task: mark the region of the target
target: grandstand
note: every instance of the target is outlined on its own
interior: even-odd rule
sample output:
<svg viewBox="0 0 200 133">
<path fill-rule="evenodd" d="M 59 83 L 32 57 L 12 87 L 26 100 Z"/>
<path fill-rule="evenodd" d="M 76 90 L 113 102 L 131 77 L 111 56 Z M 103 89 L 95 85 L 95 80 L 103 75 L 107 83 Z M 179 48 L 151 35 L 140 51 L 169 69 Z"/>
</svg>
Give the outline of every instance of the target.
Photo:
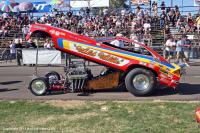
<svg viewBox="0 0 200 133">
<path fill-rule="evenodd" d="M 180 32 L 176 25 L 171 25 L 171 20 L 169 19 L 170 15 L 170 10 L 168 13 L 166 11 L 165 26 L 161 29 L 160 22 L 160 14 L 157 16 L 153 16 L 149 14 L 146 10 L 142 10 L 139 6 L 133 12 L 127 11 L 123 8 L 121 11 L 115 12 L 110 11 L 110 14 L 105 14 L 89 15 L 89 16 L 84 13 L 75 14 L 71 11 L 64 13 L 62 12 L 50 13 L 39 18 L 28 16 L 27 15 L 23 16 L 19 16 L 13 15 L 7 16 L 6 20 L 4 20 L 4 13 L 1 17 L 0 21 L 1 31 L 5 29 L 10 31 L 5 35 L 1 35 L 0 40 L 0 45 L 1 47 L 5 46 L 9 46 L 8 42 L 15 39 L 17 37 L 24 37 L 22 30 L 23 25 L 28 25 L 31 23 L 41 23 L 63 28 L 82 34 L 89 36 L 95 37 L 114 36 L 118 33 L 122 33 L 128 38 L 130 38 L 130 35 L 133 34 L 140 37 L 140 41 L 144 41 L 148 45 L 154 47 L 160 47 L 159 51 L 162 53 L 161 49 L 169 36 L 173 36 L 176 38 L 184 34 L 192 36 L 193 47 L 199 46 L 199 35 L 196 29 L 196 19 L 198 15 L 193 15 L 192 21 L 194 22 L 190 32 Z M 188 15 L 179 15 L 179 19 L 183 19 L 182 23 L 186 31 L 188 23 L 187 21 Z M 144 32 L 143 23 L 150 21 L 150 33 L 145 34 Z M 171 9 L 171 12 L 177 15 L 175 9 Z M 10 23 L 3 22 L 9 19 L 11 19 Z M 177 23 L 178 19 L 177 19 L 176 19 L 174 23 Z M 15 26 L 13 27 L 11 22 L 13 22 Z M 132 23 L 136 23 L 133 27 Z M 25 41 L 23 38 L 23 42 L 25 45 Z M 4 27 L 9 27 L 8 30 Z M 168 26 L 168 29 L 165 28 Z"/>
</svg>

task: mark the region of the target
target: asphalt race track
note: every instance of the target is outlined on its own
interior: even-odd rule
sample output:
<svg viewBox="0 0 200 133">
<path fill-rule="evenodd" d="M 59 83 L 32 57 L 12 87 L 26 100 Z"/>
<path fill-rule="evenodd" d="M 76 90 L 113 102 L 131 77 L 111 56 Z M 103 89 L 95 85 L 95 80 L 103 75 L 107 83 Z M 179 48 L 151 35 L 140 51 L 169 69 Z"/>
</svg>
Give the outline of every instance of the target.
<svg viewBox="0 0 200 133">
<path fill-rule="evenodd" d="M 109 90 L 105 92 L 92 92 L 87 94 L 75 93 L 60 94 L 58 93 L 53 95 L 39 96 L 35 96 L 27 89 L 29 83 L 32 79 L 35 71 L 34 67 L 29 67 L 25 66 L 21 67 L 14 66 L 10 66 L 2 65 L 4 66 L 0 66 L 0 100 L 24 100 L 22 99 L 31 100 L 45 100 L 49 99 L 56 100 L 58 99 L 63 100 L 115 100 L 182 100 L 188 100 L 195 101 L 200 100 L 200 66 L 191 66 L 187 68 L 187 72 L 186 76 L 182 77 L 181 82 L 181 83 L 177 88 L 176 90 L 168 88 L 157 90 L 155 94 L 149 97 L 136 97 L 129 93 L 130 92 L 125 91 L 122 89 Z M 39 67 L 38 70 L 39 75 L 43 76 L 46 72 L 51 71 L 56 71 L 62 73 L 63 73 L 63 68 L 61 67 Z M 92 71 L 96 74 L 101 70 L 102 70 L 102 67 L 97 66 L 93 66 L 92 68 L 91 66 Z"/>
</svg>

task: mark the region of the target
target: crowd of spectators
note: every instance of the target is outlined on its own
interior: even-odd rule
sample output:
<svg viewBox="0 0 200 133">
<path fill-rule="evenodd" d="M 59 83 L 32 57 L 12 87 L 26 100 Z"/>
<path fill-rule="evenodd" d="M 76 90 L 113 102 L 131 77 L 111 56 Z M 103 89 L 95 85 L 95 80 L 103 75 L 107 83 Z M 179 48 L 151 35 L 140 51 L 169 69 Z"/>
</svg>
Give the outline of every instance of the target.
<svg viewBox="0 0 200 133">
<path fill-rule="evenodd" d="M 200 19 L 195 20 L 190 12 L 186 16 L 182 16 L 177 5 L 173 8 L 166 7 L 164 0 L 161 4 L 158 9 L 158 3 L 154 0 L 152 4 L 152 8 L 153 16 L 148 10 L 144 10 L 139 6 L 133 11 L 128 11 L 124 9 L 116 11 L 110 11 L 109 9 L 105 9 L 99 14 L 94 14 L 88 9 L 84 12 L 81 11 L 77 13 L 73 13 L 73 11 L 68 11 L 67 13 L 59 12 L 53 12 L 45 14 L 40 17 L 34 17 L 30 15 L 24 14 L 13 14 L 3 13 L 0 17 L 0 36 L 9 36 L 11 31 L 17 29 L 22 29 L 23 37 L 28 33 L 28 25 L 32 23 L 40 23 L 54 26 L 59 27 L 81 34 L 88 36 L 95 37 L 115 36 L 116 34 L 120 33 L 126 36 L 126 37 L 135 39 L 140 41 L 151 38 L 150 32 L 152 29 L 157 27 L 155 25 L 159 22 L 159 28 L 165 30 L 167 34 L 170 34 L 169 27 L 174 27 L 178 29 L 178 32 L 183 34 L 188 33 L 194 32 L 199 29 Z"/>
<path fill-rule="evenodd" d="M 153 29 L 158 28 L 165 31 L 170 37 L 170 27 L 176 28 L 179 31 L 177 32 L 183 34 L 192 33 L 198 31 L 199 33 L 200 23 L 200 17 L 195 18 L 189 13 L 185 16 L 181 15 L 178 5 L 173 8 L 166 7 L 164 0 L 159 7 L 158 4 L 155 0 L 152 4 L 152 11 L 153 15 L 151 15 L 151 11 L 143 9 L 139 6 L 133 11 L 123 9 L 119 11 L 112 11 L 108 9 L 103 9 L 100 14 L 94 14 L 88 9 L 84 12 L 80 11 L 75 13 L 72 11 L 68 11 L 67 13 L 59 12 L 52 12 L 44 15 L 40 17 L 34 17 L 30 15 L 24 14 L 15 14 L 3 13 L 0 17 L 0 36 L 5 37 L 10 36 L 11 30 L 21 29 L 22 35 L 20 38 L 24 38 L 28 32 L 28 25 L 34 23 L 38 23 L 45 24 L 65 29 L 84 35 L 94 37 L 100 37 L 115 36 L 120 33 L 127 37 L 136 40 L 140 42 L 144 42 L 144 40 L 148 40 L 152 38 L 151 31 Z M 35 47 L 31 41 L 31 43 L 27 42 L 25 47 Z M 50 47 L 48 39 L 44 46 L 45 48 Z M 17 39 L 13 39 L 13 41 L 9 45 L 13 43 Z M 19 39 L 19 35 L 14 37 Z"/>
<path fill-rule="evenodd" d="M 30 16 L 23 14 L 24 15 L 19 14 L 15 14 L 15 15 L 11 13 L 4 13 L 0 15 L 0 36 L 3 37 L 8 37 L 12 35 L 10 34 L 12 30 L 17 30 L 23 27 L 23 25 L 28 25 L 30 21 Z"/>
</svg>

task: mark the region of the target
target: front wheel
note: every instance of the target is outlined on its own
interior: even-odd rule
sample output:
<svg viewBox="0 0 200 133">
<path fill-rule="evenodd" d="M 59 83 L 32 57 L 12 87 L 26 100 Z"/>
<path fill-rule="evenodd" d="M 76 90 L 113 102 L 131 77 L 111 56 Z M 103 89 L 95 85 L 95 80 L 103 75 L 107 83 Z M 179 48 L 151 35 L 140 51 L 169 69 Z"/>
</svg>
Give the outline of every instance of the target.
<svg viewBox="0 0 200 133">
<path fill-rule="evenodd" d="M 37 79 L 33 79 L 30 84 L 29 87 L 30 91 L 35 95 L 38 96 L 45 95 L 47 91 L 48 87 L 48 84 L 46 79 L 44 78 L 35 78 Z"/>
<path fill-rule="evenodd" d="M 136 68 L 132 70 L 126 75 L 125 82 L 125 84 L 128 91 L 132 93 L 133 95 L 140 96 L 144 96 L 152 94 L 155 89 L 156 85 L 156 78 L 155 74 L 148 70 L 140 68 Z"/>
</svg>

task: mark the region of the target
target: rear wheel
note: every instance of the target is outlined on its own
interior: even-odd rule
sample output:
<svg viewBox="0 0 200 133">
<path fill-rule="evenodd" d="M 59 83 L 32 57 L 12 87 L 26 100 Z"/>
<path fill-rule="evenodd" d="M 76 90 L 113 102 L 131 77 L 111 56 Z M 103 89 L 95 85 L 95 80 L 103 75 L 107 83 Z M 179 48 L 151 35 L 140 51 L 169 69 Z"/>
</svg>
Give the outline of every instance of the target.
<svg viewBox="0 0 200 133">
<path fill-rule="evenodd" d="M 144 96 L 152 94 L 155 89 L 156 85 L 156 77 L 154 73 L 148 70 L 140 68 L 136 68 L 132 70 L 127 74 L 127 75 L 125 79 L 125 83 L 127 90 L 133 94 L 133 95 L 140 96 Z"/>
<path fill-rule="evenodd" d="M 48 84 L 46 79 L 44 78 L 36 78 L 35 80 L 34 78 L 31 82 L 29 86 L 30 90 L 34 95 L 39 96 L 47 94 L 46 93 L 48 88 Z"/>
</svg>

